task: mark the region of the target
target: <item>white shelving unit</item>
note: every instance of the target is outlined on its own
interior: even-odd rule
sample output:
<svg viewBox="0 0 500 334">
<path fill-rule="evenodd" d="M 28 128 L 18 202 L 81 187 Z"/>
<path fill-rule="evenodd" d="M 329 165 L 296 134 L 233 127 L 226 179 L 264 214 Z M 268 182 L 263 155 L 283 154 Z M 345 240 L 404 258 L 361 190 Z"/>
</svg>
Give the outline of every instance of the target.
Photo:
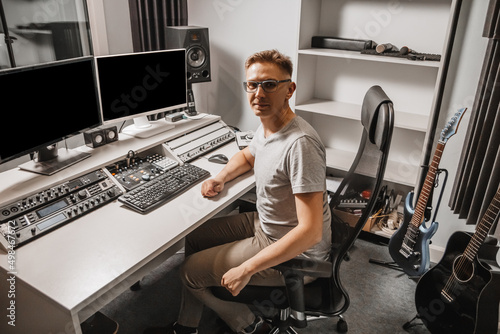
<svg viewBox="0 0 500 334">
<path fill-rule="evenodd" d="M 444 60 L 449 51 L 448 42 L 452 28 L 452 18 L 457 8 L 457 0 L 401 0 L 397 1 L 377 0 L 370 1 L 356 0 L 303 0 L 301 4 L 300 23 L 297 56 L 297 92 L 294 109 L 315 127 L 327 147 L 327 167 L 344 171 L 348 169 L 357 150 L 361 132 L 360 116 L 362 100 L 367 90 L 374 85 L 380 85 L 395 104 L 395 128 L 385 177 L 386 181 L 405 186 L 410 189 L 416 186 L 434 115 L 439 112 L 439 88 L 444 78 L 443 74 Z M 325 36 L 345 38 L 372 40 L 376 43 L 390 43 L 400 48 L 405 46 L 422 53 L 441 54 L 441 61 L 421 61 L 395 57 L 362 54 L 361 52 L 318 48 L 311 48 L 312 36 Z"/>
</svg>

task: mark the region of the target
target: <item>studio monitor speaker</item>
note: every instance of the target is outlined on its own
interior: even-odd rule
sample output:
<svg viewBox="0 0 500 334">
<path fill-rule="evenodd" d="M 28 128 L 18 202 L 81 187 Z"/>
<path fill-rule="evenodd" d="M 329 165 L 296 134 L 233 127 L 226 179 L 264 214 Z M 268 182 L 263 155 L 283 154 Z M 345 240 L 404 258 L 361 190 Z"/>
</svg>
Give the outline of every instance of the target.
<svg viewBox="0 0 500 334">
<path fill-rule="evenodd" d="M 108 128 L 98 129 L 90 131 L 84 133 L 85 144 L 90 147 L 94 148 L 99 147 L 104 145 L 118 140 L 118 134 L 117 127 L 113 126 Z"/>
<path fill-rule="evenodd" d="M 187 78 L 189 83 L 207 82 L 211 80 L 209 44 L 208 28 L 193 26 L 170 26 L 166 28 L 166 33 L 165 35 L 167 48 L 172 49 L 185 48 L 186 50 Z"/>
</svg>

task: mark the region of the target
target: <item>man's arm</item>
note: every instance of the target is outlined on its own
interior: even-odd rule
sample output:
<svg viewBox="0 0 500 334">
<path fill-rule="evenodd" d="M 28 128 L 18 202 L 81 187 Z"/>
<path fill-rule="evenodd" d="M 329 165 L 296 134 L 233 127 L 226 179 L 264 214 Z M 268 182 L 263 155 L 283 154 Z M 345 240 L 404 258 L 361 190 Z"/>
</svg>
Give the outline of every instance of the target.
<svg viewBox="0 0 500 334">
<path fill-rule="evenodd" d="M 315 192 L 313 193 L 296 194 L 295 198 L 298 220 L 298 225 L 291 230 L 279 240 L 260 251 L 260 252 L 237 267 L 230 269 L 223 277 L 221 283 L 225 288 L 235 296 L 247 285 L 252 275 L 260 271 L 271 267 L 291 259 L 307 250 L 317 243 L 321 241 L 323 228 L 323 192 Z"/>
<path fill-rule="evenodd" d="M 226 182 L 230 181 L 252 169 L 254 165 L 254 158 L 250 151 L 248 147 L 238 152 L 234 155 L 220 172 L 212 179 L 207 180 L 202 184 L 202 188 L 201 192 L 204 197 L 211 197 L 215 196 L 222 191 Z"/>
</svg>

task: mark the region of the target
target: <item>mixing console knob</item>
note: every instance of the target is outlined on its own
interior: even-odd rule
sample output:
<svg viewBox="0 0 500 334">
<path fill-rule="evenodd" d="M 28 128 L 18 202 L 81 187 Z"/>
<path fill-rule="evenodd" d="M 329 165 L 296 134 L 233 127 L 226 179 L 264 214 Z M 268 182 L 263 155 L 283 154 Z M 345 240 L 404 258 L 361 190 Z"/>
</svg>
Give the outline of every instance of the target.
<svg viewBox="0 0 500 334">
<path fill-rule="evenodd" d="M 35 235 L 36 231 L 36 227 L 32 227 L 34 228 L 31 228 L 31 231 L 32 235 Z"/>
<path fill-rule="evenodd" d="M 87 194 L 85 190 L 82 190 L 78 192 L 78 197 L 82 199 L 87 197 Z"/>
<path fill-rule="evenodd" d="M 115 193 L 114 189 L 109 189 L 107 192 L 108 196 L 111 197 L 115 195 Z"/>
</svg>

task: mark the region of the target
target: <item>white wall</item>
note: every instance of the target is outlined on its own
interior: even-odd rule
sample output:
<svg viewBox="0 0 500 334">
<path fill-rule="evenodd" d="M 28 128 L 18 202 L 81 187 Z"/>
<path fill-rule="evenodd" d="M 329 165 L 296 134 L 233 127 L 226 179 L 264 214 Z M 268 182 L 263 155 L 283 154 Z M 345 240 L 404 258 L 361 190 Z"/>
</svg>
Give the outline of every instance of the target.
<svg viewBox="0 0 500 334">
<path fill-rule="evenodd" d="M 133 52 L 132 38 L 130 17 L 129 4 L 128 0 L 109 0 L 105 1 L 95 0 L 87 0 L 87 4 L 89 13 L 89 18 L 93 40 L 94 54 L 99 55 L 117 54 Z"/>
<path fill-rule="evenodd" d="M 246 58 L 255 52 L 270 49 L 277 49 L 291 57 L 296 64 L 296 51 L 298 40 L 298 23 L 300 4 L 298 0 L 254 0 L 250 1 L 238 0 L 188 0 L 188 19 L 190 25 L 209 27 L 212 81 L 193 85 L 198 111 L 220 115 L 227 124 L 236 126 L 242 130 L 255 130 L 259 124 L 259 120 L 253 113 L 249 107 L 242 84 L 245 78 L 244 65 Z"/>
</svg>

